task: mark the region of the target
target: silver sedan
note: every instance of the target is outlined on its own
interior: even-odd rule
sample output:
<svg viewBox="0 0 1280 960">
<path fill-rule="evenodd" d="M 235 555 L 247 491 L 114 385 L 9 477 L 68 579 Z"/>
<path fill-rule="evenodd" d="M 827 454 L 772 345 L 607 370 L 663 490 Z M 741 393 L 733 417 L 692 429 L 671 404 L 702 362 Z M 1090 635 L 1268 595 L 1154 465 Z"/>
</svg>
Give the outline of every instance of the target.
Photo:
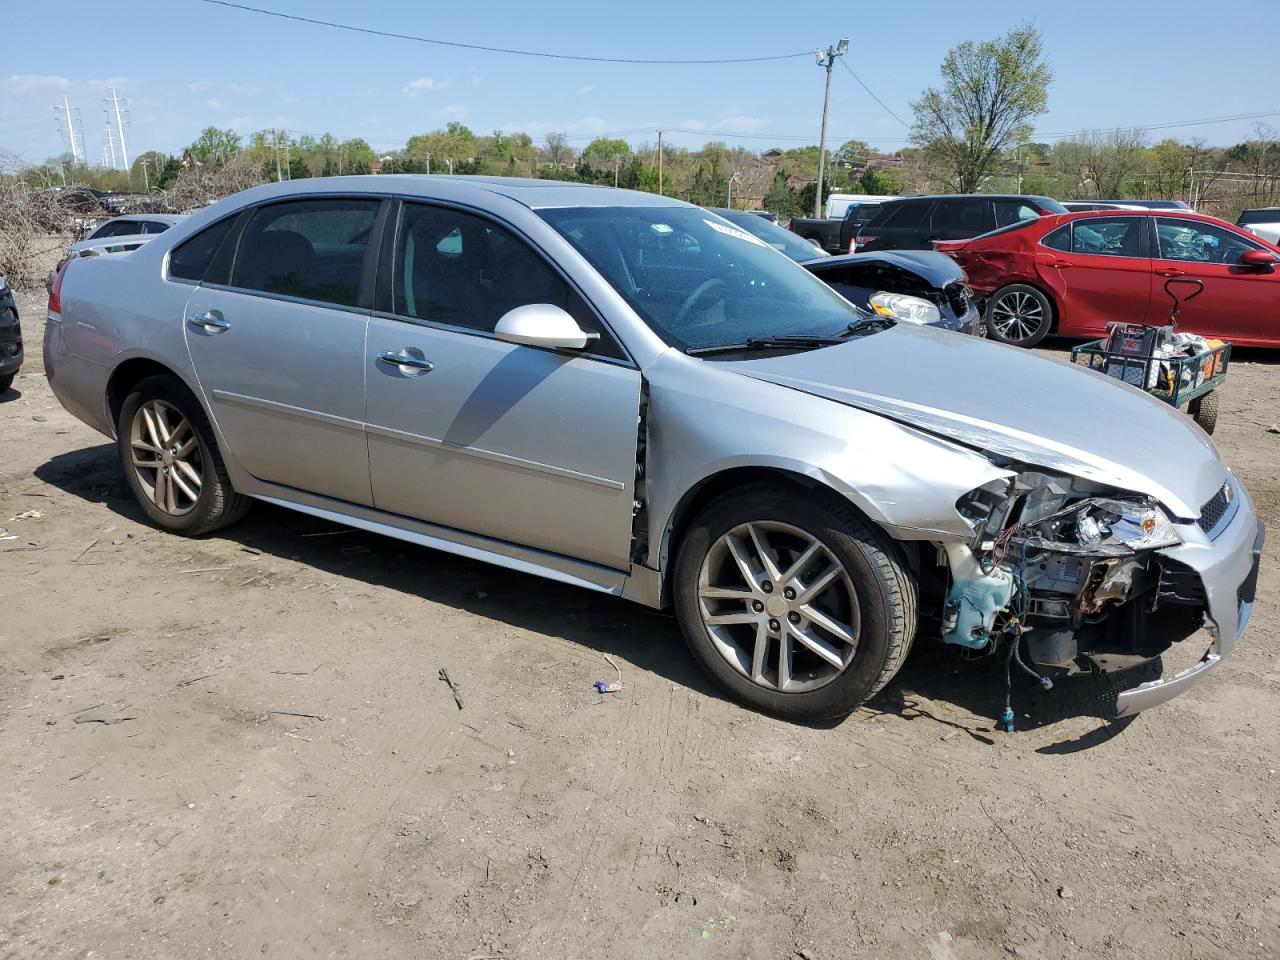
<svg viewBox="0 0 1280 960">
<path fill-rule="evenodd" d="M 980 340 L 864 314 L 753 235 L 706 211 L 659 196 L 542 181 L 383 176 L 296 181 L 256 188 L 208 207 L 131 253 L 71 261 L 52 286 L 44 362 L 53 390 L 68 409 L 116 441 L 127 481 L 151 521 L 174 534 L 203 535 L 239 519 L 255 499 L 674 611 L 694 656 L 731 692 L 755 707 L 795 719 L 838 718 L 887 685 L 919 634 L 999 657 L 1042 679 L 1155 657 L 1205 628 L 1205 655 L 1188 670 L 1124 691 L 1115 706 L 1124 715 L 1167 699 L 1209 673 L 1238 640 L 1249 617 L 1263 532 L 1247 493 L 1196 425 L 1163 403 L 1112 379 Z"/>
</svg>

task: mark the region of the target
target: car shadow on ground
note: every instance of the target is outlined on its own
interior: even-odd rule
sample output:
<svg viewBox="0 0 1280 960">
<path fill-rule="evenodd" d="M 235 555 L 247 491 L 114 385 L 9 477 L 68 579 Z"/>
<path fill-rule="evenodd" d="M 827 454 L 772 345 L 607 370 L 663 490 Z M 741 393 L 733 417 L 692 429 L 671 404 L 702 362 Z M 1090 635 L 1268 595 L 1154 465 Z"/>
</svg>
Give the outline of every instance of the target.
<svg viewBox="0 0 1280 960">
<path fill-rule="evenodd" d="M 215 537 L 365 584 L 388 588 L 536 633 L 559 637 L 583 647 L 618 656 L 641 669 L 712 698 L 729 700 L 686 652 L 675 617 L 615 598 L 318 519 L 295 511 L 258 502 L 243 521 L 218 532 Z M 995 723 L 1004 706 L 1003 658 L 964 659 L 957 649 L 919 640 L 896 680 L 867 704 L 867 709 L 893 714 L 908 720 L 932 720 L 988 745 L 1004 734 Z M 143 525 L 148 523 L 121 474 L 115 444 L 103 444 L 53 457 L 35 470 L 36 478 Z M 1074 678 L 1045 693 L 1024 675 L 1013 677 L 1013 701 L 1020 729 L 1034 729 L 1079 716 L 1100 717 L 1098 688 L 1091 677 Z M 1102 743 L 1125 725 L 1099 721 L 1099 727 L 1080 740 L 1066 741 L 1042 752 L 1066 752 Z M 813 725 L 829 729 L 841 725 L 837 721 Z M 952 705 L 935 711 L 932 702 Z"/>
</svg>

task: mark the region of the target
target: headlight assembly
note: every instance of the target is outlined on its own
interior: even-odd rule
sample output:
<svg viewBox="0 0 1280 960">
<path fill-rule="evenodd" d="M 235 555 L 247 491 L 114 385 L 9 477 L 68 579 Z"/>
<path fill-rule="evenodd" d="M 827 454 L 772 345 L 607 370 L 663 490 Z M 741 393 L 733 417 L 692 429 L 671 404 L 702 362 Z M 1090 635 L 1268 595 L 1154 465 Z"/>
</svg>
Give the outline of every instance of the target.
<svg viewBox="0 0 1280 960">
<path fill-rule="evenodd" d="M 903 322 L 924 325 L 939 322 L 941 318 L 941 313 L 936 305 L 922 298 L 908 295 L 881 291 L 870 297 L 868 303 L 877 315 Z"/>
</svg>

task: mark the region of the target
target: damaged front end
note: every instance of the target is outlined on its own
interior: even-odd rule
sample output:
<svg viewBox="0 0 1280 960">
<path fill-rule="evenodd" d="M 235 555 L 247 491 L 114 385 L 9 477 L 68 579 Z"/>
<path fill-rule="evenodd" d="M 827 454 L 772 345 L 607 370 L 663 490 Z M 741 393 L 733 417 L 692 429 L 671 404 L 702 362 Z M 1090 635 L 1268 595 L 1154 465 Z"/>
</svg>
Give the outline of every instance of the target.
<svg viewBox="0 0 1280 960">
<path fill-rule="evenodd" d="M 1111 674 L 1113 690 L 1125 685 L 1127 676 L 1141 673 L 1173 645 L 1188 638 L 1204 624 L 1206 600 L 1198 575 L 1160 551 L 1182 544 L 1179 528 L 1152 497 L 1120 492 L 1086 480 L 1010 464 L 1015 473 L 971 491 L 956 506 L 974 531 L 973 541 L 942 546 L 948 577 L 942 613 L 942 639 L 977 652 L 993 653 L 1005 643 L 1008 656 L 1049 688 L 1054 678 L 1082 672 Z M 1012 712 L 1006 708 L 1006 723 L 1012 723 Z"/>
</svg>

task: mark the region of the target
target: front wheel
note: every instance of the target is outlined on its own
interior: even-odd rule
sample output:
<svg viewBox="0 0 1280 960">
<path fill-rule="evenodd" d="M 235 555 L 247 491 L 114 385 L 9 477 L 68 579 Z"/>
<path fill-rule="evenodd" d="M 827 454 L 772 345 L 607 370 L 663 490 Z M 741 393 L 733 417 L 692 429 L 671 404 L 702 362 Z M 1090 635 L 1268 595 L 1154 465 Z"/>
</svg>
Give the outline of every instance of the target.
<svg viewBox="0 0 1280 960">
<path fill-rule="evenodd" d="M 1048 298 L 1036 288 L 1022 284 L 1012 284 L 997 291 L 987 302 L 984 319 L 989 337 L 999 342 L 1029 348 L 1041 342 L 1051 329 L 1053 316 L 1052 306 Z"/>
<path fill-rule="evenodd" d="M 895 544 L 834 495 L 752 485 L 713 502 L 695 522 L 680 546 L 674 573 L 676 614 L 692 654 L 725 689 L 747 704 L 790 720 L 808 721 L 843 718 L 888 683 L 907 656 L 916 628 L 917 587 Z"/>
<path fill-rule="evenodd" d="M 251 501 L 233 491 L 210 424 L 200 404 L 181 381 L 165 375 L 143 379 L 124 400 L 117 423 L 117 446 L 127 481 L 149 520 L 166 531 L 192 536 L 207 533 L 235 522 L 246 512 Z"/>
</svg>

